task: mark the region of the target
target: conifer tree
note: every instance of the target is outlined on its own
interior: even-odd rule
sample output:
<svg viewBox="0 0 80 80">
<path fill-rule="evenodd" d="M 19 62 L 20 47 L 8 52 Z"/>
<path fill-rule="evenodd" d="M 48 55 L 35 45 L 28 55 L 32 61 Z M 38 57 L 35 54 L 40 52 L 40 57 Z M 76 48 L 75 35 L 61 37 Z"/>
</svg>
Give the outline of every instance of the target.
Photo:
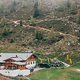
<svg viewBox="0 0 80 80">
<path fill-rule="evenodd" d="M 34 9 L 33 18 L 39 17 L 40 16 L 40 12 L 38 6 L 38 2 L 36 2 L 34 6 Z"/>
</svg>

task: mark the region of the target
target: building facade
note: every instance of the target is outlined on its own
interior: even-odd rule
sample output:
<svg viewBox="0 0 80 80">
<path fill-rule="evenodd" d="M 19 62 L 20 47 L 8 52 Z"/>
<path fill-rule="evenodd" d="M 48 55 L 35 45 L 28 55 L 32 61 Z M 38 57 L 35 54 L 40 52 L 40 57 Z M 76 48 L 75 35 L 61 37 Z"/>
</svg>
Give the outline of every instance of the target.
<svg viewBox="0 0 80 80">
<path fill-rule="evenodd" d="M 36 65 L 36 57 L 33 53 L 29 53 L 28 52 L 24 53 L 0 53 L 0 69 L 9 69 L 13 70 L 18 69 L 23 70 L 27 69 L 31 69 L 35 67 Z"/>
</svg>

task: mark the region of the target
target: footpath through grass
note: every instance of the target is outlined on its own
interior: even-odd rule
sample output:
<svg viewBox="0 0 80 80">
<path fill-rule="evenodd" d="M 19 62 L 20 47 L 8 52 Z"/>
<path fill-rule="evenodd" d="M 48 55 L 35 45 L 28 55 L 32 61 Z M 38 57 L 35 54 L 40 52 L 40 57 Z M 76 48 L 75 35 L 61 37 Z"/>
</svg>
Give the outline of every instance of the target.
<svg viewBox="0 0 80 80">
<path fill-rule="evenodd" d="M 73 68 L 59 69 L 55 69 L 51 68 L 49 69 L 45 69 L 34 73 L 30 75 L 30 79 L 33 80 L 80 80 L 80 72 L 78 72 L 72 69 L 75 69 Z"/>
</svg>

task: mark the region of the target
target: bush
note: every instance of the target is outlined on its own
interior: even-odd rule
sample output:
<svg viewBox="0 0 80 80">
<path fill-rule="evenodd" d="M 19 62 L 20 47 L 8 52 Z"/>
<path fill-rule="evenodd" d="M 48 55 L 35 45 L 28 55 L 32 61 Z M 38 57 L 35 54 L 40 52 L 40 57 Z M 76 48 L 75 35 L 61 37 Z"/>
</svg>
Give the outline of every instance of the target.
<svg viewBox="0 0 80 80">
<path fill-rule="evenodd" d="M 36 26 L 36 23 L 32 22 L 31 24 L 30 22 L 30 26 Z"/>
<path fill-rule="evenodd" d="M 77 23 L 80 24 L 80 16 L 78 16 L 77 19 Z"/>
<path fill-rule="evenodd" d="M 59 41 L 63 38 L 64 38 L 64 37 L 60 35 L 58 36 L 57 36 L 51 39 L 48 39 L 47 43 L 50 44 L 51 44 L 55 43 Z"/>
<path fill-rule="evenodd" d="M 10 35 L 11 34 L 13 33 L 11 32 L 3 32 L 2 35 L 2 37 L 6 37 Z"/>
<path fill-rule="evenodd" d="M 9 40 L 10 43 L 14 43 L 15 41 L 12 39 Z"/>
<path fill-rule="evenodd" d="M 72 11 L 71 9 L 70 14 L 75 15 L 77 14 L 77 11 L 73 10 Z"/>
<path fill-rule="evenodd" d="M 65 37 L 59 34 L 53 33 L 51 32 L 49 35 L 47 42 L 48 44 L 52 44 L 57 42 L 64 38 Z"/>
<path fill-rule="evenodd" d="M 35 35 L 35 39 L 39 40 L 37 41 L 43 40 L 43 34 L 39 31 L 37 31 Z"/>
</svg>

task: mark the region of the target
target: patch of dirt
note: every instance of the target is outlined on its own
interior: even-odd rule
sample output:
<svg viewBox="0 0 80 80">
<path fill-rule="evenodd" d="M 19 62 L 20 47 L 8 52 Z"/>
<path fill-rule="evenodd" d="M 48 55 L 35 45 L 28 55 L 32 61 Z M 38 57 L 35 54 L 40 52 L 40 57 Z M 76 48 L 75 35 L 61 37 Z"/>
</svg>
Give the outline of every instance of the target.
<svg viewBox="0 0 80 80">
<path fill-rule="evenodd" d="M 59 74 L 58 80 L 67 80 L 67 74 L 63 73 L 60 75 Z"/>
<path fill-rule="evenodd" d="M 75 69 L 75 71 L 80 72 L 80 69 Z"/>
<path fill-rule="evenodd" d="M 77 69 L 73 68 L 71 70 L 76 72 L 80 72 L 80 69 L 76 68 Z"/>
<path fill-rule="evenodd" d="M 12 80 L 12 79 L 4 77 L 5 76 L 0 76 L 0 80 Z"/>
</svg>

